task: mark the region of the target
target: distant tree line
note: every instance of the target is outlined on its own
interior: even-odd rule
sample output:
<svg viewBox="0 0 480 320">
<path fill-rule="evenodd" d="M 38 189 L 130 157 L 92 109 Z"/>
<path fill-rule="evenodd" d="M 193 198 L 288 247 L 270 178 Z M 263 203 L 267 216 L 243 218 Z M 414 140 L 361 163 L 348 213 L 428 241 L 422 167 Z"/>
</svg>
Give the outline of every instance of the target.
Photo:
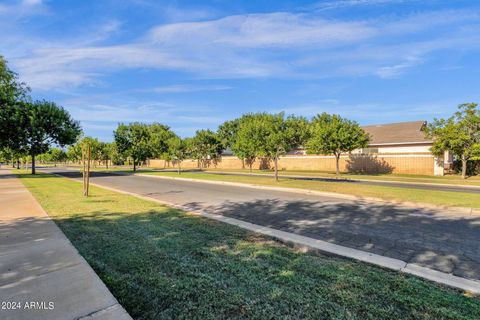
<svg viewBox="0 0 480 320">
<path fill-rule="evenodd" d="M 339 116 L 324 113 L 315 117 L 310 121 L 303 117 L 287 116 L 282 113 L 273 114 L 262 112 L 246 114 L 237 119 L 227 121 L 220 125 L 216 132 L 209 130 L 198 130 L 193 137 L 183 139 L 176 135 L 169 127 L 156 123 L 148 125 L 142 123 L 120 124 L 114 133 L 115 143 L 119 153 L 133 159 L 134 170 L 138 164 L 145 161 L 149 158 L 157 158 L 172 162 L 180 166 L 185 157 L 197 160 L 199 168 L 204 168 L 211 162 L 217 161 L 224 149 L 230 149 L 243 163 L 251 168 L 257 159 L 262 159 L 274 162 L 275 177 L 278 181 L 278 163 L 279 157 L 296 148 L 305 147 L 309 153 L 322 153 L 335 155 L 338 174 L 340 154 L 368 146 L 369 137 L 357 123 Z"/>
</svg>

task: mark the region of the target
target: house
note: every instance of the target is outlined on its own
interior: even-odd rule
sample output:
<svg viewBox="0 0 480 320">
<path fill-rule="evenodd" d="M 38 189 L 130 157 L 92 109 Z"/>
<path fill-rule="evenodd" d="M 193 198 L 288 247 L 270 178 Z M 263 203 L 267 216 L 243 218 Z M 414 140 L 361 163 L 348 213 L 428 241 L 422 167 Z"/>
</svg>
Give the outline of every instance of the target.
<svg viewBox="0 0 480 320">
<path fill-rule="evenodd" d="M 426 138 L 425 131 L 427 125 L 426 121 L 421 120 L 416 121 L 382 124 L 361 126 L 370 135 L 370 142 L 367 148 L 354 150 L 350 156 L 346 155 L 342 156 L 344 160 L 342 164 L 343 171 L 380 172 L 388 172 L 403 173 L 444 175 L 444 170 L 451 167 L 453 160 L 451 155 L 447 151 L 443 157 L 437 157 L 432 154 L 430 150 L 433 144 L 433 140 Z M 321 161 L 317 161 L 316 166 L 324 170 L 330 170 L 330 165 L 328 161 L 328 156 L 323 156 Z M 288 153 L 287 157 L 301 156 L 308 157 L 306 150 L 299 148 Z"/>
<path fill-rule="evenodd" d="M 392 153 L 403 153 L 418 154 L 422 153 L 431 154 L 430 148 L 432 147 L 433 141 L 425 136 L 425 130 L 427 125 L 427 121 L 416 121 L 395 123 L 363 126 L 362 128 L 370 135 L 371 139 L 369 146 L 361 152 L 365 153 L 381 153 L 385 154 Z M 444 175 L 444 169 L 450 169 L 453 164 L 453 157 L 451 153 L 446 151 L 442 157 L 436 157 L 434 175 Z"/>
<path fill-rule="evenodd" d="M 410 122 L 405 122 L 364 126 L 362 127 L 370 136 L 371 140 L 368 148 L 361 151 L 364 153 L 430 153 L 430 148 L 432 147 L 433 141 L 425 137 L 425 130 L 427 123 L 426 121 L 412 121 Z"/>
</svg>

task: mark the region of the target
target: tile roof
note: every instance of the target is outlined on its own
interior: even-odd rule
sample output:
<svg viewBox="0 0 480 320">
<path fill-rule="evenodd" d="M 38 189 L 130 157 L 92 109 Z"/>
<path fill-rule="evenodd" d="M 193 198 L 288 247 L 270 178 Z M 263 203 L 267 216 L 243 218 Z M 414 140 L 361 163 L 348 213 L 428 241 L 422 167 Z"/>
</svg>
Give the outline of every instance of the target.
<svg viewBox="0 0 480 320">
<path fill-rule="evenodd" d="M 365 131 L 370 134 L 371 138 L 370 145 L 383 144 L 403 144 L 412 142 L 413 143 L 428 143 L 432 141 L 425 137 L 424 128 L 426 125 L 426 121 L 414 121 L 410 122 L 405 122 L 375 125 L 361 126 Z"/>
</svg>

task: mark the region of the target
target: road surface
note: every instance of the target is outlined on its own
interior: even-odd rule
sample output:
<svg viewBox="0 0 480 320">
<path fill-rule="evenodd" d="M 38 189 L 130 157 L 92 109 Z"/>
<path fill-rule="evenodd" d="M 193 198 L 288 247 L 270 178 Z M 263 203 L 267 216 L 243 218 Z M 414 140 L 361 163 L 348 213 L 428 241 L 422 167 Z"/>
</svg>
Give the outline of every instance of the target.
<svg viewBox="0 0 480 320">
<path fill-rule="evenodd" d="M 106 173 L 92 173 L 91 181 L 97 184 L 139 194 L 168 202 L 235 218 L 253 223 L 326 241 L 337 244 L 403 260 L 441 271 L 472 279 L 480 279 L 480 216 L 472 216 L 451 212 L 447 210 L 404 207 L 397 205 L 356 200 L 347 200 L 328 196 L 308 195 L 279 191 L 264 190 L 234 186 L 212 184 L 127 175 L 118 175 Z M 80 179 L 79 172 L 62 168 L 42 169 L 74 178 Z"/>
</svg>

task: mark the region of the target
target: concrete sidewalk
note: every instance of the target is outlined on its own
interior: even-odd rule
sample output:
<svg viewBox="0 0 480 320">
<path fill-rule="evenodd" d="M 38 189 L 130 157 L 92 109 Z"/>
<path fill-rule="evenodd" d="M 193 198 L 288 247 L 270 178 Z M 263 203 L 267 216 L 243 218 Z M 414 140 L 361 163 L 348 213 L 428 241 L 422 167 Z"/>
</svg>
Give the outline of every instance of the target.
<svg viewBox="0 0 480 320">
<path fill-rule="evenodd" d="M 16 176 L 4 169 L 0 169 L 0 315 L 0 319 L 112 319 L 119 320 L 131 318 L 69 241 Z"/>
</svg>

